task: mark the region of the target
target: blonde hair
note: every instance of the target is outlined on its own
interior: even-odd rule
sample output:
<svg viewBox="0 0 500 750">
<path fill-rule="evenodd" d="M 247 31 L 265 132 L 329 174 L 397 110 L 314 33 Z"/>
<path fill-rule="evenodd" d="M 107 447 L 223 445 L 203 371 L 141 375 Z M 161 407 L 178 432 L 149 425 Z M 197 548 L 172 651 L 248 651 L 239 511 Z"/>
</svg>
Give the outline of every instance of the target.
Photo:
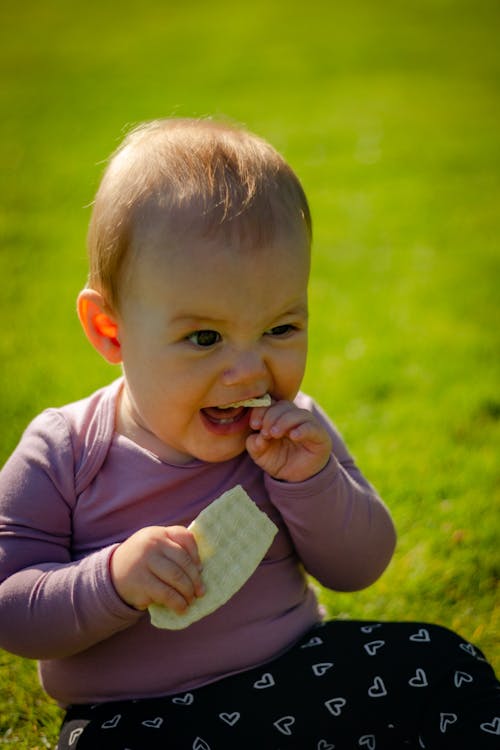
<svg viewBox="0 0 500 750">
<path fill-rule="evenodd" d="M 215 121 L 179 118 L 153 121 L 142 125 L 132 131 L 111 158 L 95 198 L 88 236 L 89 268 L 89 286 L 100 290 L 111 308 L 118 308 L 121 275 L 128 256 L 134 233 L 141 226 L 160 217 L 178 231 L 195 230 L 208 237 L 221 232 L 251 248 L 272 241 L 278 229 L 285 225 L 293 231 L 305 231 L 309 244 L 312 236 L 311 218 L 307 200 L 298 178 L 280 154 L 265 141 L 243 129 Z"/>
</svg>

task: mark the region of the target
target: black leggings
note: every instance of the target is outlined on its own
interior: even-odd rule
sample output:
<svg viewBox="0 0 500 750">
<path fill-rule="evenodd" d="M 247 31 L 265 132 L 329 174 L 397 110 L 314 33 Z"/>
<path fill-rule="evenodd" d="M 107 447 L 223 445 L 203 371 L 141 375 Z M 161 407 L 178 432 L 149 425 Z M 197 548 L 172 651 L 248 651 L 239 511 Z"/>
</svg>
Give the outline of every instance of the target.
<svg viewBox="0 0 500 750">
<path fill-rule="evenodd" d="M 500 687 L 491 667 L 478 649 L 443 627 L 419 623 L 375 623 L 351 621 L 330 621 L 311 630 L 285 654 L 261 666 L 185 693 L 157 698 L 69 707 L 63 725 L 57 750 L 299 750 L 377 750 L 435 749 L 472 750 L 500 748 Z"/>
</svg>

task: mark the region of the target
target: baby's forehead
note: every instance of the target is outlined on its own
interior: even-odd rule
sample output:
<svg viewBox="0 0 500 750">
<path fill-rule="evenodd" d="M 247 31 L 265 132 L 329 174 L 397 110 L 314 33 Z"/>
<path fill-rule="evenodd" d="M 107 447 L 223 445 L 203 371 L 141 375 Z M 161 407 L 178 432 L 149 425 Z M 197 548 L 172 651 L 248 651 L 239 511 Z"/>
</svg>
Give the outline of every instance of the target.
<svg viewBox="0 0 500 750">
<path fill-rule="evenodd" d="M 212 215 L 210 208 L 197 199 L 187 202 L 180 206 L 166 209 L 157 199 L 153 199 L 136 215 L 131 238 L 132 256 L 152 248 L 157 252 L 163 253 L 174 260 L 176 252 L 190 246 L 197 247 L 201 258 L 205 252 L 209 259 L 217 249 L 223 249 L 225 253 L 241 258 L 258 255 L 263 252 L 269 255 L 281 247 L 296 248 L 306 247 L 309 253 L 310 239 L 301 217 L 292 217 L 269 204 L 263 212 L 255 207 L 251 207 L 235 216 L 220 222 L 220 216 Z"/>
<path fill-rule="evenodd" d="M 225 242 L 216 236 L 209 239 L 195 235 L 191 232 L 173 241 L 166 241 L 162 235 L 138 248 L 126 275 L 123 299 L 139 309 L 152 312 L 166 325 L 177 328 L 225 328 L 230 320 L 242 330 L 253 330 L 265 327 L 284 314 L 306 317 L 309 265 L 308 246 L 301 239 L 289 239 L 252 249 L 230 242 Z"/>
<path fill-rule="evenodd" d="M 222 275 L 231 268 L 244 269 L 247 274 L 261 273 L 278 274 L 280 268 L 287 265 L 298 265 L 308 269 L 310 261 L 310 247 L 309 238 L 303 226 L 288 223 L 268 225 L 241 220 L 216 226 L 206 225 L 196 212 L 183 212 L 182 216 L 173 217 L 160 211 L 153 211 L 141 217 L 134 230 L 128 258 L 126 275 L 130 280 L 143 265 L 168 272 L 174 272 L 177 267 L 182 267 L 196 275 L 202 274 L 206 268 L 217 268 Z"/>
</svg>

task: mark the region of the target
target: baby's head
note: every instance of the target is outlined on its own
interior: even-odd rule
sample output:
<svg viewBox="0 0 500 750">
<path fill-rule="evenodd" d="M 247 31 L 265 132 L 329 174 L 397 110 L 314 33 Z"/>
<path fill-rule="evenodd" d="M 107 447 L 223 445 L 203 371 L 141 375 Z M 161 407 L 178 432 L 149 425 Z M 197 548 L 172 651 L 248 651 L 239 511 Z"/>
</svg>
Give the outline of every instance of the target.
<svg viewBox="0 0 500 750">
<path fill-rule="evenodd" d="M 271 246 L 280 232 L 298 232 L 311 240 L 311 219 L 307 201 L 299 181 L 285 160 L 265 141 L 242 129 L 211 120 L 167 119 L 144 124 L 130 133 L 112 157 L 95 198 L 88 239 L 90 266 L 89 287 L 100 291 L 111 309 L 119 309 L 125 279 L 132 262 L 140 261 L 140 250 L 145 244 L 144 240 L 153 230 L 162 232 L 166 252 L 172 243 L 188 234 L 209 238 L 219 237 L 239 251 Z"/>
<path fill-rule="evenodd" d="M 277 401 L 294 399 L 303 377 L 307 347 L 307 286 L 310 258 L 311 222 L 307 202 L 299 181 L 282 157 L 264 141 L 242 130 L 209 121 L 171 120 L 150 123 L 132 132 L 113 157 L 98 190 L 89 232 L 90 272 L 88 287 L 79 295 L 78 311 L 89 341 L 108 362 L 123 365 L 124 387 L 118 414 L 118 430 L 167 459 L 181 462 L 194 457 L 211 461 L 226 460 L 243 452 L 250 431 L 250 402 L 267 394 Z"/>
</svg>

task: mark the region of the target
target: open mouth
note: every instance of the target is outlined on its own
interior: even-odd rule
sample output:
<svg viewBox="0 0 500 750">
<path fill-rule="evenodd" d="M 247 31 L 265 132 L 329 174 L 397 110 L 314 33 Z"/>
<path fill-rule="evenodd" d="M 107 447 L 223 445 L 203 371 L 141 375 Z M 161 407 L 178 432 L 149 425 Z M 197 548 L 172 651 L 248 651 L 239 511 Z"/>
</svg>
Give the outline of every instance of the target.
<svg viewBox="0 0 500 750">
<path fill-rule="evenodd" d="M 245 407 L 209 407 L 202 410 L 203 414 L 213 423 L 220 424 L 231 424 L 239 420 L 248 409 Z"/>
<path fill-rule="evenodd" d="M 261 397 L 247 399 L 222 406 L 212 407 L 207 407 L 202 409 L 202 413 L 207 420 L 213 425 L 222 427 L 237 424 L 244 420 L 251 408 L 258 406 L 269 406 L 271 403 L 271 398 L 268 393 Z"/>
</svg>

